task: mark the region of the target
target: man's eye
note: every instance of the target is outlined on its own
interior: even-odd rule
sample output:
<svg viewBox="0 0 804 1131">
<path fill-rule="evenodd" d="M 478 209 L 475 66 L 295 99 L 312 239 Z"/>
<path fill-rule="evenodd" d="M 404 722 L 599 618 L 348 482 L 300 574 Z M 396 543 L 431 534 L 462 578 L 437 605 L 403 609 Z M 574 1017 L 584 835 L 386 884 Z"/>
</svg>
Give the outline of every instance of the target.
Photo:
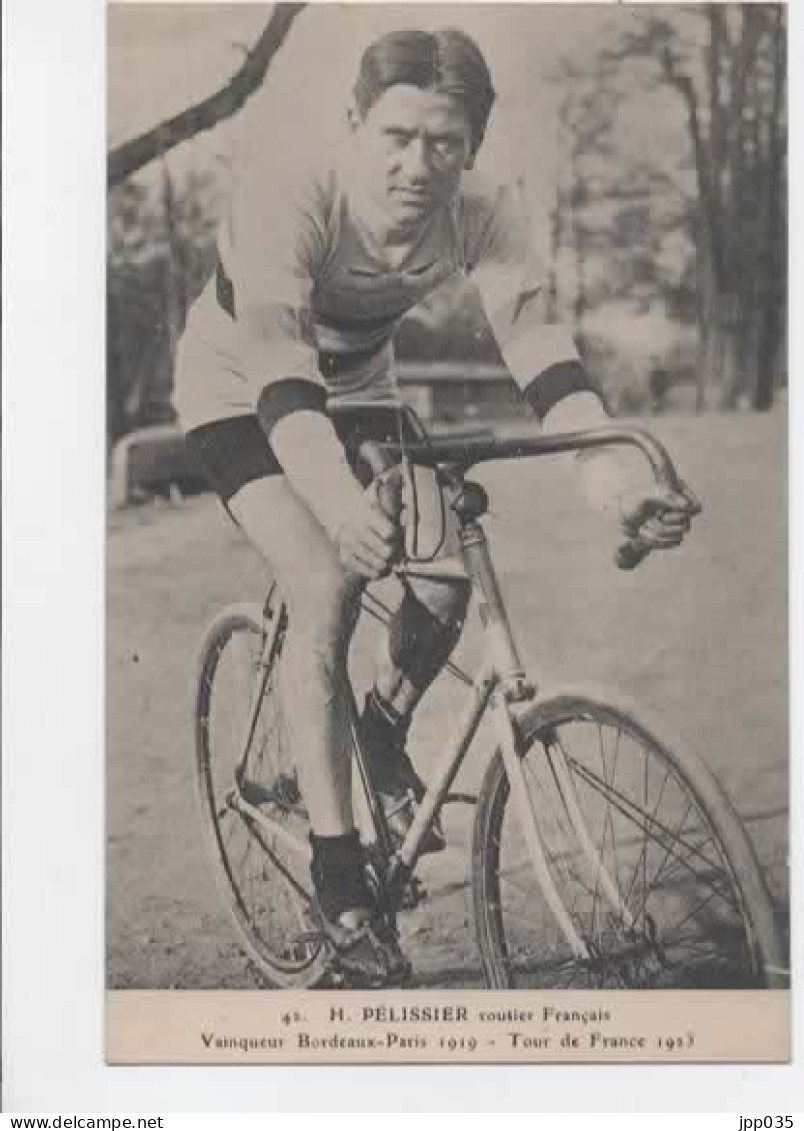
<svg viewBox="0 0 804 1131">
<path fill-rule="evenodd" d="M 439 156 L 447 158 L 454 156 L 458 149 L 460 144 L 458 140 L 454 138 L 440 138 L 435 140 L 434 145 L 434 150 Z"/>
</svg>

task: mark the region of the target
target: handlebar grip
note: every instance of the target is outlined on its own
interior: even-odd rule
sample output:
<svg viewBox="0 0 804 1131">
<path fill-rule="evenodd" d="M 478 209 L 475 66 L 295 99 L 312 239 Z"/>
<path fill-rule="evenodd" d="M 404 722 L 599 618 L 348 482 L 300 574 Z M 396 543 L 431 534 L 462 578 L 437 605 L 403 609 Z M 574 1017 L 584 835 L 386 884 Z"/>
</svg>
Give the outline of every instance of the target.
<svg viewBox="0 0 804 1131">
<path fill-rule="evenodd" d="M 617 567 L 622 570 L 631 570 L 637 567 L 651 552 L 651 548 L 639 536 L 628 539 L 619 546 L 616 552 L 615 559 Z"/>
</svg>

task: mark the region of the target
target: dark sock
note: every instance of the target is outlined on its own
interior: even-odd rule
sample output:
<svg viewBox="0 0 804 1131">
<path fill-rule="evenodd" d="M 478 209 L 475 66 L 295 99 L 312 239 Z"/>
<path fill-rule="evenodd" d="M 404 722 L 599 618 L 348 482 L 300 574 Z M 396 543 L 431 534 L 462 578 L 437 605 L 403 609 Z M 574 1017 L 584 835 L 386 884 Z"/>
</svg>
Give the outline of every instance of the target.
<svg viewBox="0 0 804 1131">
<path fill-rule="evenodd" d="M 372 908 L 373 901 L 366 877 L 363 851 L 357 830 L 336 836 L 320 836 L 310 833 L 312 852 L 311 875 L 321 911 L 327 919 L 336 922 L 344 912 L 360 908 Z"/>
<path fill-rule="evenodd" d="M 424 786 L 418 778 L 405 750 L 410 722 L 410 718 L 404 718 L 374 688 L 366 697 L 361 723 L 362 744 L 369 757 L 373 783 L 380 792 L 395 798 L 401 798 L 412 792 L 418 801 L 424 793 Z"/>
</svg>

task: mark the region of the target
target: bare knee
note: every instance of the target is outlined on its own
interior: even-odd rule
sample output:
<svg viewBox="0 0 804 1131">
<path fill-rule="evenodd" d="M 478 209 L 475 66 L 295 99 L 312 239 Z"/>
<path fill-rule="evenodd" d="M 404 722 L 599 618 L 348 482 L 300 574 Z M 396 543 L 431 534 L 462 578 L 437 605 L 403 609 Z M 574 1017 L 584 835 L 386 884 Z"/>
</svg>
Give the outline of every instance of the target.
<svg viewBox="0 0 804 1131">
<path fill-rule="evenodd" d="M 308 565 L 300 564 L 299 575 L 284 593 L 288 608 L 290 632 L 297 641 L 303 641 L 306 647 L 326 664 L 337 664 L 345 655 L 354 630 L 359 610 L 360 586 L 337 569 L 327 568 L 316 570 Z"/>
<path fill-rule="evenodd" d="M 291 489 L 284 476 L 273 476 L 248 484 L 229 502 L 232 511 L 251 542 L 262 555 L 279 585 L 288 607 L 291 635 L 329 660 L 347 645 L 354 628 L 360 583 L 343 571 L 335 549 L 323 529 Z"/>
</svg>

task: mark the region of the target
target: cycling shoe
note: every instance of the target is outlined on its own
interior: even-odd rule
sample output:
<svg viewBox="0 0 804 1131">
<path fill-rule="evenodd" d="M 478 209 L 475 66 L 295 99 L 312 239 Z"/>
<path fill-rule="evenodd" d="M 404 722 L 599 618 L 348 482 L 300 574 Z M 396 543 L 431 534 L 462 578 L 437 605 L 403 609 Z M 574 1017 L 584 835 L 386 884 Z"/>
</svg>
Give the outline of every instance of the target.
<svg viewBox="0 0 804 1131">
<path fill-rule="evenodd" d="M 412 965 L 400 949 L 397 932 L 368 909 L 354 909 L 343 913 L 335 923 L 324 916 L 319 907 L 318 913 L 324 934 L 332 948 L 335 970 L 349 988 L 363 988 L 374 989 L 400 986 L 408 981 L 412 972 Z"/>
</svg>

